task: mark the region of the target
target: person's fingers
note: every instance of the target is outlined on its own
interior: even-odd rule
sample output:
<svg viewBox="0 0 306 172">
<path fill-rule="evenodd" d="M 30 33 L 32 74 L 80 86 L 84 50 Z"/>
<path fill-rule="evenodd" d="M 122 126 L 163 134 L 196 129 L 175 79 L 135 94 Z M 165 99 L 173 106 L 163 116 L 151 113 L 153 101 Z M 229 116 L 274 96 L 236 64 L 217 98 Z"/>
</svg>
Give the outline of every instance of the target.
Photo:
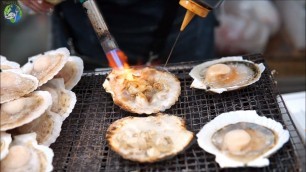
<svg viewBox="0 0 306 172">
<path fill-rule="evenodd" d="M 33 5 L 31 1 L 29 0 L 30 1 L 26 0 L 20 0 L 21 3 L 34 11 L 34 12 L 39 13 L 40 13 L 40 9 Z"/>
<path fill-rule="evenodd" d="M 45 1 L 41 1 L 43 2 L 41 4 L 40 2 L 41 8 L 45 9 L 49 9 L 47 10 L 52 9 L 53 9 L 54 5 L 51 4 Z"/>
<path fill-rule="evenodd" d="M 42 0 L 31 0 L 31 3 L 33 7 L 34 8 L 38 11 L 35 12 L 42 13 L 46 13 L 50 12 L 51 9 L 52 11 L 53 5 L 50 4 Z"/>
<path fill-rule="evenodd" d="M 52 11 L 52 10 L 54 6 L 55 5 L 53 5 L 42 0 L 21 0 L 21 2 L 25 5 L 30 8 L 37 13 L 47 13 L 51 11 Z"/>
<path fill-rule="evenodd" d="M 31 7 L 30 2 L 31 1 L 23 0 L 19 0 L 19 3 L 21 3 L 26 6 L 30 8 L 31 8 L 30 5 Z"/>
<path fill-rule="evenodd" d="M 31 1 L 33 0 L 21 0 L 22 3 L 33 10 L 34 12 L 38 13 L 42 13 L 41 8 L 40 10 L 39 5 L 36 5 L 36 3 L 39 3 L 35 0 Z M 34 1 L 36 2 L 33 2 Z"/>
</svg>

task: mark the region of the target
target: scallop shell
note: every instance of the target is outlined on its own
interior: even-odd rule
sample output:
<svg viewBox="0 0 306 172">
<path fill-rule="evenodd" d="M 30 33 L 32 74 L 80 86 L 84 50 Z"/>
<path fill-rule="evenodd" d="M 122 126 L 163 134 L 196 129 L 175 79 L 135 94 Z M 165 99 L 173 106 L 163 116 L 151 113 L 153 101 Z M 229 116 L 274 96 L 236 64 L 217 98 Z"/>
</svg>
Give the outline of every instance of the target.
<svg viewBox="0 0 306 172">
<path fill-rule="evenodd" d="M 216 60 L 206 62 L 198 65 L 193 68 L 189 74 L 194 80 L 191 85 L 191 87 L 205 90 L 217 93 L 221 93 L 225 91 L 229 91 L 234 90 L 245 87 L 252 84 L 256 82 L 260 79 L 262 73 L 265 69 L 265 67 L 262 63 L 258 64 L 256 64 L 251 61 L 245 60 L 240 56 L 234 56 L 232 57 L 226 57 Z M 203 82 L 204 78 L 202 75 L 203 74 L 205 69 L 215 64 L 217 64 L 227 62 L 232 62 L 231 61 L 236 62 L 234 61 L 243 62 L 250 64 L 255 67 L 256 73 L 256 74 L 254 78 L 250 81 L 245 84 L 241 85 L 232 86 L 224 88 L 210 88 Z"/>
<path fill-rule="evenodd" d="M 107 78 L 103 84 L 103 86 L 107 92 L 111 94 L 115 104 L 128 111 L 139 114 L 150 114 L 160 112 L 170 108 L 177 101 L 181 91 L 180 83 L 178 79 L 172 74 L 168 72 L 156 70 L 156 69 L 145 67 L 147 68 L 137 69 L 113 70 L 107 77 Z M 144 93 L 149 89 L 153 92 L 149 102 Z M 134 94 L 131 93 L 131 87 L 128 85 L 132 83 L 136 83 L 137 85 L 133 87 Z M 144 91 L 140 91 L 141 88 Z"/>
<path fill-rule="evenodd" d="M 107 131 L 106 138 L 112 150 L 116 152 L 124 158 L 126 159 L 143 163 L 148 162 L 154 162 L 169 158 L 174 156 L 185 149 L 191 142 L 193 137 L 193 133 L 187 130 L 183 119 L 173 115 L 161 114 L 157 114 L 157 116 L 141 117 L 127 117 L 120 119 L 116 121 L 110 125 Z"/>
<path fill-rule="evenodd" d="M 0 98 L 0 102 L 1 104 L 21 97 L 35 90 L 38 86 L 38 81 L 35 77 L 30 75 L 24 74 L 18 69 L 12 69 L 8 70 L 5 70 L 0 73 L 0 86 L 1 90 L 0 94 L 1 94 Z"/>
<path fill-rule="evenodd" d="M 17 63 L 12 61 L 7 60 L 7 58 L 5 57 L 0 55 L 0 60 L 1 58 L 0 65 L 0 69 L 2 70 L 15 69 L 19 69 L 20 67 L 21 66 Z"/>
<path fill-rule="evenodd" d="M 70 56 L 67 63 L 65 65 L 59 72 L 55 77 L 56 78 L 63 78 L 65 83 L 65 88 L 69 90 L 71 90 L 80 80 L 83 73 L 84 66 L 83 61 L 80 57 L 74 56 Z"/>
<path fill-rule="evenodd" d="M 52 161 L 54 154 L 52 150 L 52 149 L 42 145 L 38 145 L 36 139 L 36 135 L 35 133 L 31 133 L 29 134 L 19 135 L 14 137 L 14 140 L 11 145 L 9 150 L 9 154 L 1 161 L 1 172 L 15 172 L 19 171 L 28 172 L 45 171 L 47 172 L 52 171 L 53 167 L 52 165 Z"/>
<path fill-rule="evenodd" d="M 280 123 L 268 118 L 262 116 L 258 116 L 256 111 L 249 110 L 247 111 L 234 111 L 221 114 L 211 121 L 204 126 L 197 135 L 197 140 L 200 147 L 206 151 L 216 156 L 216 162 L 218 162 L 221 168 L 232 167 L 242 167 L 246 166 L 255 167 L 261 167 L 269 165 L 269 161 L 267 157 L 274 153 L 284 145 L 289 139 L 289 132 L 283 129 L 283 127 Z M 234 124 L 239 122 L 247 122 L 257 124 L 265 127 L 271 130 L 276 134 L 278 138 L 276 144 L 270 149 L 255 159 L 248 162 L 241 162 L 231 158 L 221 152 L 217 147 L 213 145 L 211 139 L 214 133 L 215 133 L 220 129 L 230 124 Z"/>
<path fill-rule="evenodd" d="M 0 121 L 1 125 L 0 127 L 0 131 L 4 131 L 18 127 L 30 122 L 37 118 L 44 113 L 47 108 L 52 104 L 52 99 L 50 93 L 46 91 L 35 91 L 19 99 L 9 102 L 2 104 L 1 105 L 1 112 Z"/>
<path fill-rule="evenodd" d="M 4 159 L 7 155 L 9 151 L 9 147 L 12 141 L 11 134 L 1 131 L 0 140 L 1 141 L 0 148 L 0 160 Z"/>
<path fill-rule="evenodd" d="M 63 121 L 61 117 L 55 113 L 51 112 L 47 110 L 45 113 L 38 118 L 31 122 L 22 126 L 17 128 L 16 130 L 18 134 L 22 134 L 34 132 L 37 134 L 37 139 L 38 143 L 47 146 L 49 146 L 56 141 L 60 134 L 62 123 Z"/>
<path fill-rule="evenodd" d="M 63 120 L 69 116 L 69 115 L 72 111 L 76 103 L 76 96 L 74 92 L 65 89 L 64 80 L 63 78 L 56 78 L 58 79 L 53 79 L 51 80 L 46 84 L 40 87 L 42 88 L 39 89 L 46 91 L 47 91 L 51 94 L 52 98 L 52 102 L 53 102 L 50 110 L 55 113 L 62 117 Z"/>
<path fill-rule="evenodd" d="M 22 69 L 26 74 L 30 74 L 36 77 L 39 81 L 38 87 L 39 86 L 40 86 L 47 82 L 49 80 L 53 78 L 64 66 L 68 60 L 70 54 L 68 49 L 66 48 L 59 48 L 59 49 L 46 52 L 29 58 L 27 63 L 23 66 L 22 65 Z"/>
</svg>

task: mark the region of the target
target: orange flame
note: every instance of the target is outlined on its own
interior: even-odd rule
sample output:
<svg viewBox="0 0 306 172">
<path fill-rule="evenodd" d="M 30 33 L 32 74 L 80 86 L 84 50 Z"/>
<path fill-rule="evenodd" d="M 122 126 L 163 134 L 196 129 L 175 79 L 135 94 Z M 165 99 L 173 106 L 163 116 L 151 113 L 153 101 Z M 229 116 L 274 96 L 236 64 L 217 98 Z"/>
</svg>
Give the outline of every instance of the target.
<svg viewBox="0 0 306 172">
<path fill-rule="evenodd" d="M 119 49 L 114 49 L 116 50 L 113 50 L 107 53 L 106 56 L 109 62 L 109 66 L 115 69 L 126 69 L 130 68 L 128 64 L 128 59 L 126 55 Z"/>
</svg>

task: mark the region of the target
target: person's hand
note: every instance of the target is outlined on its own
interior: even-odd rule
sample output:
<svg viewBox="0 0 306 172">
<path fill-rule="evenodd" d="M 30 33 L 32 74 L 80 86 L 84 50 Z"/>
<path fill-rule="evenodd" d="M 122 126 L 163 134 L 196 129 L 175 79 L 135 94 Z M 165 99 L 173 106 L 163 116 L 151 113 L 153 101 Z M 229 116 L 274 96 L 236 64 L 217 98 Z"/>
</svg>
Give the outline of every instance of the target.
<svg viewBox="0 0 306 172">
<path fill-rule="evenodd" d="M 37 13 L 44 14 L 51 13 L 53 10 L 54 5 L 51 4 L 43 0 L 19 0 L 19 2 L 33 10 L 33 11 Z"/>
</svg>

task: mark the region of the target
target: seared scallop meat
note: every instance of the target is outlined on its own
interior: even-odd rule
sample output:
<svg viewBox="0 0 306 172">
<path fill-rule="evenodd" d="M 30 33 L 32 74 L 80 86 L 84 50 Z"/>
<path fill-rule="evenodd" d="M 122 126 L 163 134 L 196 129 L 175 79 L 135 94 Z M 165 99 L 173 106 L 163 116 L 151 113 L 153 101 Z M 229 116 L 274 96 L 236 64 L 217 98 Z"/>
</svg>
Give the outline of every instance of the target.
<svg viewBox="0 0 306 172">
<path fill-rule="evenodd" d="M 114 103 L 126 110 L 134 113 L 143 114 L 150 114 L 160 112 L 165 110 L 171 107 L 177 101 L 181 91 L 180 82 L 175 76 L 170 73 L 164 71 L 160 71 L 152 68 L 144 68 L 142 69 L 134 69 L 114 70 L 109 74 L 107 78 L 103 84 L 103 86 L 107 92 L 111 93 Z"/>
</svg>

